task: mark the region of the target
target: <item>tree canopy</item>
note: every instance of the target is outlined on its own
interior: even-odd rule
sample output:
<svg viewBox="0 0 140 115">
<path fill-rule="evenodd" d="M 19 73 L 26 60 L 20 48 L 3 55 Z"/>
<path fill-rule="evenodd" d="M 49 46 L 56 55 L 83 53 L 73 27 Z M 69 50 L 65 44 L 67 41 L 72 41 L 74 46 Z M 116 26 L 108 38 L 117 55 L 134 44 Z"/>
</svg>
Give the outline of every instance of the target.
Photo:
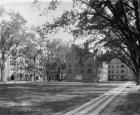
<svg viewBox="0 0 140 115">
<path fill-rule="evenodd" d="M 11 12 L 9 13 L 10 12 L 6 13 L 9 17 L 9 20 L 5 21 L 6 20 L 1 21 L 0 26 L 0 47 L 1 59 L 0 63 L 1 73 L 1 81 L 5 81 L 6 80 L 5 71 L 5 63 L 9 56 L 13 54 L 13 52 L 15 52 L 19 46 L 21 46 L 23 42 L 25 39 L 25 28 L 26 20 L 18 13 Z"/>
<path fill-rule="evenodd" d="M 139 76 L 140 66 L 140 18 L 140 11 L 139 0 L 73 0 L 74 8 L 70 11 L 65 11 L 62 15 L 62 16 L 54 20 L 54 22 L 50 24 L 47 23 L 44 27 L 44 30 L 49 31 L 47 30 L 51 28 L 53 30 L 60 27 L 65 28 L 70 28 L 70 30 L 77 39 L 80 36 L 84 37 L 85 36 L 92 35 L 92 38 L 97 40 L 96 34 L 97 35 L 102 35 L 97 38 L 100 39 L 97 44 L 99 44 L 103 43 L 102 47 L 106 47 L 110 49 L 113 49 L 117 54 L 122 56 L 121 60 L 128 60 L 124 62 L 128 64 L 129 60 L 132 60 L 131 61 L 130 65 L 133 70 L 137 76 Z M 54 10 L 54 8 L 51 9 Z"/>
</svg>

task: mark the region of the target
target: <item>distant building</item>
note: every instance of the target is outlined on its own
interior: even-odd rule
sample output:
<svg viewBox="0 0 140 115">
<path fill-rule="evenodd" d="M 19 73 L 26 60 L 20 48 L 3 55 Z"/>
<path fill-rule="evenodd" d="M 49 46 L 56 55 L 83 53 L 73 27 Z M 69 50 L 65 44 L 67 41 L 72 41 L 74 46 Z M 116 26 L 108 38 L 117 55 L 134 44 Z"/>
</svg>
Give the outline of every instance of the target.
<svg viewBox="0 0 140 115">
<path fill-rule="evenodd" d="M 54 55 L 54 58 L 52 58 L 51 62 L 46 62 L 46 69 L 47 73 L 48 77 L 47 75 L 47 80 L 49 81 L 53 80 L 60 81 L 64 79 L 66 73 L 65 69 L 66 59 L 66 55 L 69 51 L 70 53 L 70 48 L 67 46 L 60 46 L 56 49 L 52 50 L 52 54 Z"/>
<path fill-rule="evenodd" d="M 26 68 L 28 64 L 26 62 L 26 58 L 22 55 L 17 54 L 13 56 L 13 55 L 8 56 L 8 57 L 5 63 L 5 70 L 4 74 L 5 78 L 4 76 L 5 80 L 3 81 L 14 81 L 12 80 L 17 81 L 29 81 L 38 80 L 40 76 L 37 72 L 34 76 L 34 72 L 27 71 L 27 69 Z M 38 68 L 39 70 L 40 68 L 40 66 L 38 61 L 36 59 L 36 65 Z M 0 73 L 0 77 L 1 79 L 1 75 Z"/>
<path fill-rule="evenodd" d="M 84 81 L 97 82 L 99 79 L 97 73 L 98 75 L 98 69 L 100 68 L 95 68 L 94 57 L 93 53 L 89 52 L 87 47 L 88 47 L 86 43 L 84 49 L 80 48 L 77 46 L 73 44 L 72 44 L 71 48 L 71 52 L 69 52 L 66 56 L 66 75 L 65 80 L 70 81 Z"/>
<path fill-rule="evenodd" d="M 108 65 L 108 80 L 111 81 L 119 81 L 130 80 L 134 80 L 134 75 L 131 69 L 125 64 L 121 62 L 121 60 L 114 58 L 116 59 L 112 59 Z"/>
<path fill-rule="evenodd" d="M 25 80 L 24 77 L 26 72 L 25 71 L 25 64 L 26 66 L 25 62 L 25 58 L 23 56 L 19 56 L 15 58 L 15 56 L 10 55 L 6 61 L 5 64 L 5 77 L 6 81 L 17 80 L 18 82 L 18 80 L 22 81 L 20 80 Z M 17 76 L 18 74 L 18 78 Z"/>
</svg>

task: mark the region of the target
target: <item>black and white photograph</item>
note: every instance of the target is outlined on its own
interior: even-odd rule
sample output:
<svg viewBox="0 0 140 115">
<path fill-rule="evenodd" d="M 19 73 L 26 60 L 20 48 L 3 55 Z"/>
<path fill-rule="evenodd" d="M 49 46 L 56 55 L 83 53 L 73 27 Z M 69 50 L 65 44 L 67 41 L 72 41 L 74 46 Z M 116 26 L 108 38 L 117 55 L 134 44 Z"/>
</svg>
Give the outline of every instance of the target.
<svg viewBox="0 0 140 115">
<path fill-rule="evenodd" d="M 0 0 L 0 115 L 140 115 L 140 0 Z"/>
</svg>

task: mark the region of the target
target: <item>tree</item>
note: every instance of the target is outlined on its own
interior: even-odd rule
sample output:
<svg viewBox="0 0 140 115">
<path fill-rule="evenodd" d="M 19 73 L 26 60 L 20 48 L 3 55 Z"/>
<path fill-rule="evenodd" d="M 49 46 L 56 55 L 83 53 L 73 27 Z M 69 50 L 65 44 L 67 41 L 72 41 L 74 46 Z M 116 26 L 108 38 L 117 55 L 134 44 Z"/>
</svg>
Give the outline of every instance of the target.
<svg viewBox="0 0 140 115">
<path fill-rule="evenodd" d="M 140 25 L 139 0 L 87 0 L 74 0 L 75 8 L 75 9 L 70 11 L 66 11 L 62 16 L 54 20 L 55 21 L 51 24 L 47 23 L 45 29 L 48 30 L 48 28 L 52 27 L 52 29 L 60 27 L 66 27 L 70 26 L 71 27 L 75 26 L 77 28 L 71 29 L 71 30 L 76 37 L 80 35 L 84 36 L 88 34 L 89 35 L 93 35 L 93 38 L 96 39 L 95 34 L 102 35 L 102 40 L 106 45 L 107 43 L 111 44 L 112 48 L 117 50 L 121 50 L 121 53 L 126 55 L 131 60 L 132 64 L 131 66 L 135 69 L 135 72 L 137 80 L 137 84 L 139 84 L 140 82 L 140 51 L 139 53 L 140 47 L 140 38 L 139 40 L 140 32 Z"/>
<path fill-rule="evenodd" d="M 60 76 L 63 76 L 62 73 L 63 75 L 66 68 L 66 55 L 70 50 L 70 48 L 65 45 L 67 44 L 59 44 L 57 48 L 55 50 L 54 55 L 54 59 L 53 59 L 55 64 L 57 68 L 57 80 L 62 80 L 62 77 Z"/>
<path fill-rule="evenodd" d="M 21 49 L 20 52 L 24 55 L 26 59 L 27 67 L 26 66 L 27 71 L 33 72 L 34 74 L 34 80 L 36 80 L 35 75 L 36 77 L 36 73 L 42 74 L 41 73 L 41 71 L 40 73 L 38 66 L 40 65 L 37 65 L 41 63 L 39 63 L 40 59 L 39 61 L 39 55 L 43 54 L 41 53 L 43 52 L 39 49 L 38 49 L 36 44 L 34 43 L 30 43 L 32 42 L 28 41 L 26 46 Z M 30 38 L 32 35 L 33 34 L 30 34 Z"/>
<path fill-rule="evenodd" d="M 5 63 L 10 55 L 19 47 L 17 46 L 21 46 L 22 45 L 22 41 L 24 41 L 24 37 L 25 33 L 24 29 L 23 25 L 24 26 L 26 22 L 20 14 L 16 13 L 11 12 L 13 13 L 8 13 L 9 18 L 10 16 L 10 21 L 3 21 L 1 22 L 0 31 L 0 45 L 1 61 L 0 65 L 1 71 L 1 81 L 5 81 L 7 80 L 5 74 Z"/>
<path fill-rule="evenodd" d="M 39 45 L 40 48 L 42 52 L 42 59 L 41 57 L 42 62 L 41 62 L 44 68 L 44 81 L 49 81 L 47 80 L 51 79 L 49 73 L 50 75 L 50 71 L 56 71 L 56 67 L 57 69 L 57 75 L 60 76 L 61 71 L 59 70 L 62 69 L 62 65 L 64 68 L 65 64 L 65 57 L 62 55 L 65 55 L 67 53 L 68 49 L 65 44 L 62 44 L 62 41 L 60 39 L 56 39 L 46 36 L 52 32 L 46 31 L 44 31 L 44 27 L 42 27 L 42 26 L 37 29 L 37 33 L 39 33 L 40 38 L 36 41 Z M 55 67 L 52 66 L 56 65 L 55 66 Z M 60 77 L 58 77 L 59 80 Z"/>
<path fill-rule="evenodd" d="M 2 16 L 4 14 L 5 10 L 3 7 L 0 7 L 0 16 Z"/>
<path fill-rule="evenodd" d="M 60 77 L 60 73 L 61 65 L 64 65 L 64 60 L 62 56 L 61 58 L 60 51 L 62 48 L 61 41 L 57 39 L 54 39 L 50 40 L 46 40 L 46 42 L 45 47 L 44 47 L 46 51 L 45 52 L 45 57 L 46 55 L 45 60 L 46 63 L 44 63 L 46 68 L 45 67 L 46 71 L 47 79 L 49 80 L 50 75 L 49 77 L 49 71 L 50 73 L 51 69 L 55 69 L 57 67 L 58 77 L 59 75 Z M 54 68 L 50 68 L 52 67 L 55 62 L 55 66 L 57 66 Z"/>
</svg>

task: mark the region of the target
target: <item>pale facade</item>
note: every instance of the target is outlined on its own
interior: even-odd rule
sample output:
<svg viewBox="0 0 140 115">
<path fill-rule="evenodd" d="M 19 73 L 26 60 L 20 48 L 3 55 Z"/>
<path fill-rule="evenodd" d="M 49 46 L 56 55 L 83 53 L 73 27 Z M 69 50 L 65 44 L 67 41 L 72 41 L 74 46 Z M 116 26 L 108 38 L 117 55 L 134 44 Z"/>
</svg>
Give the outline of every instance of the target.
<svg viewBox="0 0 140 115">
<path fill-rule="evenodd" d="M 26 59 L 23 55 L 15 56 L 10 55 L 10 57 L 9 55 L 5 63 L 5 67 L 4 71 L 5 69 L 4 76 L 5 76 L 4 78 L 5 80 L 3 81 L 13 81 L 11 80 L 18 81 L 31 81 L 38 80 L 42 80 L 40 75 L 41 74 L 36 72 L 35 76 L 34 73 L 34 72 L 27 71 L 26 68 L 28 66 L 26 62 Z M 37 58 L 36 60 L 36 66 L 38 69 L 42 69 L 42 66 L 39 65 L 39 62 Z M 1 75 L 0 73 L 0 77 L 1 79 Z"/>
<path fill-rule="evenodd" d="M 100 83 L 101 82 L 108 81 L 108 64 L 104 62 L 103 61 L 102 68 L 100 69 L 99 78 Z"/>
<path fill-rule="evenodd" d="M 134 75 L 131 69 L 125 64 L 120 61 L 122 60 L 116 59 L 112 59 L 108 65 L 108 80 L 111 81 L 115 81 L 119 80 L 117 81 L 130 80 L 134 80 Z"/>
<path fill-rule="evenodd" d="M 5 76 L 7 77 L 5 77 L 8 81 L 13 80 L 20 81 L 18 80 L 22 81 L 20 80 L 25 80 L 25 73 L 26 75 L 25 66 L 26 66 L 25 59 L 23 56 L 20 56 L 16 58 L 15 57 L 10 55 L 5 63 Z M 18 74 L 18 78 L 17 76 Z"/>
</svg>

